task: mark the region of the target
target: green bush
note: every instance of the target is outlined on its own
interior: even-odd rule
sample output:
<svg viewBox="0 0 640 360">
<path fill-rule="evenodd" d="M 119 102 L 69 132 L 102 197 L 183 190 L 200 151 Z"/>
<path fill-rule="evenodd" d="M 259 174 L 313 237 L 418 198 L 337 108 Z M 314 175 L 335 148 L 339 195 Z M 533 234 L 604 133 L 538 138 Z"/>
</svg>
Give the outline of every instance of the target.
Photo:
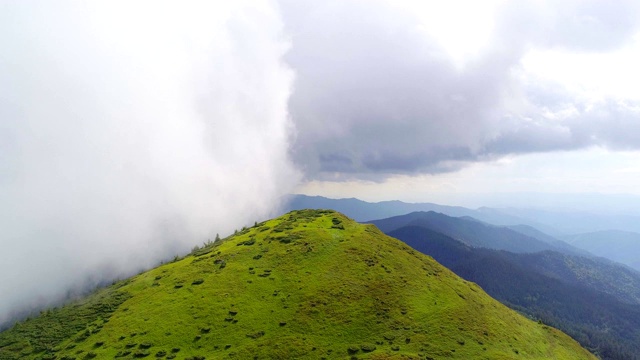
<svg viewBox="0 0 640 360">
<path fill-rule="evenodd" d="M 376 346 L 371 344 L 364 344 L 359 348 L 364 352 L 371 352 L 375 350 L 376 350 Z"/>
<path fill-rule="evenodd" d="M 133 357 L 136 358 L 141 358 L 146 357 L 150 355 L 150 353 L 148 350 L 144 349 L 145 350 L 142 349 L 138 350 L 134 353 L 133 352 Z"/>
</svg>

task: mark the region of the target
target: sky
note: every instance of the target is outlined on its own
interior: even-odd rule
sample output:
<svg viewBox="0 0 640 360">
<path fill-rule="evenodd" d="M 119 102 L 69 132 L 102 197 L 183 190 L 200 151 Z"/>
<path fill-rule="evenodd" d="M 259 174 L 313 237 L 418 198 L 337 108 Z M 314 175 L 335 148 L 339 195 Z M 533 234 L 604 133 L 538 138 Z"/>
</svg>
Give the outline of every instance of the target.
<svg viewBox="0 0 640 360">
<path fill-rule="evenodd" d="M 292 47 L 286 58 L 297 74 L 289 106 L 298 131 L 293 158 L 307 176 L 299 189 L 301 193 L 346 197 L 355 192 L 367 200 L 446 201 L 453 196 L 474 193 L 517 192 L 638 194 L 640 115 L 637 62 L 640 58 L 639 8 L 634 2 L 561 1 L 429 2 L 405 2 L 391 4 L 354 2 L 316 4 L 283 11 L 292 36 Z"/>
<path fill-rule="evenodd" d="M 298 0 L 214 1 L 23 1 L 0 1 L 0 295 L 0 325 L 27 310 L 39 308 L 104 281 L 125 276 L 189 250 L 193 246 L 275 214 L 284 194 L 295 193 L 379 200 L 429 201 L 455 205 L 516 205 L 536 199 L 555 199 L 561 194 L 640 194 L 640 71 L 640 5 L 634 1 L 440 1 L 380 0 L 302 1 Z"/>
</svg>

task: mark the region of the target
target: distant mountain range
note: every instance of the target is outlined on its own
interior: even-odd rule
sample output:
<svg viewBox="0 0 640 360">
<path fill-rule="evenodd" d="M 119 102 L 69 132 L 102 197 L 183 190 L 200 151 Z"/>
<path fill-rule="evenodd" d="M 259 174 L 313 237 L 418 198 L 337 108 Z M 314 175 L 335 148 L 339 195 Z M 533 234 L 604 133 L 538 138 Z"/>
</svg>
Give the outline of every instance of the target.
<svg viewBox="0 0 640 360">
<path fill-rule="evenodd" d="M 613 229 L 640 233 L 640 216 L 632 214 L 613 214 L 566 210 L 548 210 L 529 208 L 499 208 L 481 207 L 477 209 L 472 209 L 456 206 L 448 206 L 429 203 L 407 203 L 399 201 L 367 202 L 353 198 L 347 199 L 332 199 L 318 196 L 290 195 L 285 200 L 284 211 L 306 208 L 326 208 L 335 209 L 344 213 L 357 221 L 368 221 L 386 218 L 418 211 L 433 211 L 456 217 L 467 216 L 495 225 L 529 225 L 547 234 L 554 236 L 609 230 Z"/>
<path fill-rule="evenodd" d="M 546 249 L 536 252 L 524 252 L 542 245 L 532 242 L 530 238 L 509 229 L 489 225 L 468 218 L 454 218 L 431 212 L 420 212 L 372 222 L 391 236 L 400 239 L 415 249 L 430 256 L 462 277 L 478 284 L 493 297 L 510 306 L 544 322 L 558 327 L 572 336 L 604 359 L 636 359 L 640 351 L 640 273 L 605 259 L 583 257 Z M 499 250 L 508 248 L 515 252 Z"/>
<path fill-rule="evenodd" d="M 353 198 L 345 199 L 332 199 L 320 196 L 290 195 L 285 200 L 283 212 L 294 210 L 313 208 L 320 208 L 333 209 L 345 214 L 357 221 L 363 222 L 421 211 L 433 211 L 456 217 L 469 216 L 479 220 L 498 225 L 513 225 L 528 224 L 551 234 L 559 232 L 554 229 L 546 229 L 545 225 L 533 222 L 488 208 L 482 208 L 475 210 L 457 206 L 449 206 L 430 203 L 407 203 L 400 201 L 387 201 L 372 203 Z"/>
<path fill-rule="evenodd" d="M 614 230 L 602 231 L 561 236 L 561 238 L 574 246 L 613 260 L 627 265 L 640 271 L 640 234 L 628 231 Z"/>
<path fill-rule="evenodd" d="M 549 250 L 554 250 L 578 255 L 581 251 L 573 248 L 568 244 L 550 237 L 546 238 L 540 235 L 544 233 L 535 233 L 527 227 L 532 234 L 538 235 L 541 239 L 527 235 L 507 227 L 491 225 L 468 216 L 462 217 L 453 217 L 432 211 L 427 212 L 415 212 L 404 215 L 368 222 L 375 225 L 386 233 L 390 233 L 399 228 L 410 226 L 416 226 L 430 229 L 446 235 L 472 247 L 481 247 L 500 250 L 505 250 L 517 253 L 528 253 Z"/>
<path fill-rule="evenodd" d="M 361 222 L 367 222 L 415 212 L 437 212 L 453 217 L 469 217 L 493 225 L 502 226 L 554 246 L 552 250 L 587 256 L 600 256 L 633 267 L 640 272 L 640 244 L 640 217 L 635 215 L 605 215 L 586 212 L 556 211 L 514 208 L 492 208 L 484 207 L 472 209 L 456 206 L 448 206 L 429 203 L 407 203 L 399 201 L 386 201 L 373 203 L 355 199 L 332 199 L 318 196 L 290 195 L 285 199 L 283 211 L 308 208 L 318 208 L 335 209 Z M 539 245 L 532 244 L 532 248 Z"/>
</svg>

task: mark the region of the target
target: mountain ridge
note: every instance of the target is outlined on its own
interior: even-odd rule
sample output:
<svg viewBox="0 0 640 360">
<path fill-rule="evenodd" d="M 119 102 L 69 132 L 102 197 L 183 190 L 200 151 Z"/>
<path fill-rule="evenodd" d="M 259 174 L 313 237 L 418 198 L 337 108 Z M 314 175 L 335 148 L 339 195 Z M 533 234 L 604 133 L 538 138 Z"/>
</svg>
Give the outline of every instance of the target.
<svg viewBox="0 0 640 360">
<path fill-rule="evenodd" d="M 399 228 L 412 225 L 424 227 L 442 233 L 471 246 L 488 248 L 522 253 L 549 250 L 570 251 L 570 246 L 560 248 L 555 245 L 524 234 L 506 227 L 489 224 L 469 216 L 459 217 L 453 217 L 433 211 L 426 212 L 416 212 L 368 222 L 374 224 L 384 232 L 388 233 Z"/>
<path fill-rule="evenodd" d="M 635 270 L 640 271 L 640 257 L 637 255 L 640 254 L 640 233 L 620 230 L 602 230 L 600 231 L 562 236 L 561 239 L 569 243 L 575 247 L 579 247 L 591 252 L 634 268 Z"/>
<path fill-rule="evenodd" d="M 590 270 L 597 259 L 585 258 L 549 251 L 521 254 L 483 248 L 475 248 L 428 228 L 410 225 L 390 231 L 389 235 L 398 238 L 417 250 L 429 255 L 465 279 L 478 283 L 492 296 L 515 309 L 566 331 L 585 346 L 589 346 L 605 359 L 636 359 L 635 354 L 640 350 L 636 337 L 640 337 L 640 304 L 637 290 L 639 277 L 635 276 L 635 282 L 629 289 L 615 274 L 615 279 L 608 279 L 597 271 Z M 617 264 L 616 269 L 631 276 L 636 273 Z"/>
<path fill-rule="evenodd" d="M 358 224 L 336 211 L 297 211 L 256 225 L 174 261 L 113 285 L 78 303 L 49 311 L 0 334 L 0 359 L 27 358 L 71 359 L 100 358 L 134 358 L 143 357 L 199 359 L 208 358 L 342 358 L 354 356 L 361 358 L 465 358 L 596 359 L 574 340 L 558 330 L 529 320 L 491 298 L 477 285 L 463 280 L 430 258 L 417 252 L 398 240 L 384 235 L 372 225 Z M 71 328 L 64 320 L 81 310 L 93 314 Z M 117 293 L 121 302 L 108 302 Z M 55 331 L 47 326 L 53 323 L 60 324 Z"/>
</svg>

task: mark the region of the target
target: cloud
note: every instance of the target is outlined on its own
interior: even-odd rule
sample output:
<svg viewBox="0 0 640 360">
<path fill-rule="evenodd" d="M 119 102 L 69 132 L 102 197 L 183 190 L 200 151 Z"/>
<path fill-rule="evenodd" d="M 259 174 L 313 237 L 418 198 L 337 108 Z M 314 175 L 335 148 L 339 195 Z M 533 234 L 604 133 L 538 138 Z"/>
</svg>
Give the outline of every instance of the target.
<svg viewBox="0 0 640 360">
<path fill-rule="evenodd" d="M 499 10 L 497 32 L 496 36 L 504 39 L 512 39 L 508 46 L 515 47 L 519 45 L 533 45 L 545 47 L 556 47 L 586 52 L 597 51 L 609 51 L 623 46 L 634 34 L 637 29 L 638 13 L 638 4 L 633 1 L 624 0 L 609 4 L 594 0 L 583 1 L 575 0 L 565 0 L 563 1 L 526 1 L 515 3 L 507 3 Z"/>
<path fill-rule="evenodd" d="M 632 1 L 499 2 L 490 30 L 448 8 L 447 26 L 427 27 L 420 11 L 439 13 L 439 2 L 343 1 L 246 1 L 229 3 L 199 1 L 176 5 L 166 1 L 119 2 L 69 2 L 21 1 L 3 5 L 0 14 L 0 164 L 0 294 L 0 323 L 18 308 L 37 307 L 63 297 L 65 292 L 129 274 L 214 237 L 269 215 L 281 195 L 290 191 L 304 173 L 308 180 L 381 181 L 393 176 L 454 172 L 470 164 L 498 159 L 507 155 L 580 149 L 595 146 L 624 150 L 640 148 L 638 97 L 585 94 L 564 82 L 535 73 L 526 61 L 533 52 L 547 50 L 582 55 L 611 54 L 632 44 L 638 31 L 638 5 Z M 466 35 L 490 34 L 485 44 L 472 52 L 458 51 Z M 444 46 L 447 38 L 462 42 L 456 46 Z M 436 32 L 440 29 L 459 32 L 453 36 Z M 458 2 L 459 11 L 466 11 L 465 2 Z"/>
<path fill-rule="evenodd" d="M 380 181 L 397 174 L 439 173 L 453 171 L 474 162 L 493 160 L 509 154 L 577 149 L 592 146 L 639 148 L 640 144 L 633 136 L 637 103 L 623 105 L 611 99 L 597 103 L 579 96 L 561 84 L 537 78 L 526 72 L 522 65 L 523 58 L 534 49 L 554 49 L 589 54 L 614 51 L 629 43 L 638 29 L 638 6 L 630 1 L 607 4 L 595 1 L 531 2 L 504 3 L 496 11 L 492 36 L 487 45 L 459 66 L 435 37 L 423 31 L 422 19 L 413 9 L 426 10 L 422 7 L 402 8 L 387 2 L 336 1 L 305 3 L 282 1 L 283 14 L 292 45 L 285 59 L 296 72 L 295 89 L 289 103 L 298 134 L 292 152 L 297 165 L 305 171 L 308 179 L 325 180 L 363 179 Z M 459 27 L 468 33 L 475 30 L 460 22 Z M 433 3 L 426 11 L 438 11 L 437 3 Z M 613 133 L 626 135 L 618 139 Z"/>
<path fill-rule="evenodd" d="M 286 109 L 294 73 L 281 61 L 289 44 L 283 36 L 283 24 L 276 8 L 269 2 L 241 1 L 232 3 L 191 2 L 185 5 L 162 1 L 134 2 L 21 2 L 3 4 L 0 14 L 0 241 L 0 324 L 18 312 L 52 303 L 73 291 L 145 268 L 203 242 L 270 215 L 282 195 L 296 185 L 298 174 L 287 155 L 292 126 Z"/>
</svg>

